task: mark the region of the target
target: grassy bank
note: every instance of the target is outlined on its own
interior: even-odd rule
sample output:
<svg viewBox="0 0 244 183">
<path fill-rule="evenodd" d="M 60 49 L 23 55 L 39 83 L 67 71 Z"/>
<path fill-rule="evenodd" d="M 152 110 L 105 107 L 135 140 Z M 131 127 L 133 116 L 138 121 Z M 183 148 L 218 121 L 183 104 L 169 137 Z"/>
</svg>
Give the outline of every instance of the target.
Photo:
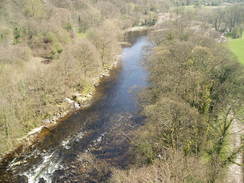
<svg viewBox="0 0 244 183">
<path fill-rule="evenodd" d="M 237 58 L 239 62 L 243 65 L 244 65 L 244 33 L 242 37 L 243 38 L 235 39 L 230 39 L 229 37 L 227 44 L 227 46 L 231 51 Z M 244 108 L 241 108 L 239 112 L 237 117 L 241 119 L 240 121 L 242 121 L 244 114 Z"/>
<path fill-rule="evenodd" d="M 229 39 L 227 44 L 230 50 L 235 54 L 238 59 L 240 63 L 244 65 L 244 35 L 242 38 L 236 39 Z"/>
</svg>

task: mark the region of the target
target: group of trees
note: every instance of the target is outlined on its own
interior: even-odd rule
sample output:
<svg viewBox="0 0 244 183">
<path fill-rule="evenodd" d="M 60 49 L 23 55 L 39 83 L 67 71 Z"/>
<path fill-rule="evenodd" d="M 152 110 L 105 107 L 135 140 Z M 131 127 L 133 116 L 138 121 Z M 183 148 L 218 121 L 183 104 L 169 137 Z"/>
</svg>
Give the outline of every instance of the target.
<svg viewBox="0 0 244 183">
<path fill-rule="evenodd" d="M 119 54 L 120 50 L 119 42 L 122 40 L 122 30 L 131 26 L 149 23 L 154 20 L 157 12 L 161 8 L 166 6 L 161 6 L 165 0 L 152 0 L 136 1 L 132 2 L 128 0 L 116 1 L 118 0 L 94 0 L 88 1 L 78 0 L 74 1 L 66 0 L 0 0 L 0 85 L 0 154 L 8 150 L 13 148 L 17 143 L 16 139 L 21 137 L 26 134 L 29 130 L 40 125 L 42 120 L 46 119 L 55 114 L 66 110 L 68 106 L 63 101 L 64 97 L 72 96 L 73 93 L 92 90 L 94 81 L 96 81 L 100 73 L 114 62 L 115 55 Z"/>
<path fill-rule="evenodd" d="M 199 6 L 203 5 L 208 6 L 218 6 L 223 4 L 224 3 L 237 3 L 244 2 L 243 0 L 173 0 L 173 3 L 176 5 L 181 6 L 185 6 L 192 5 Z"/>
<path fill-rule="evenodd" d="M 214 10 L 208 15 L 210 23 L 213 24 L 216 31 L 223 32 L 227 34 L 227 36 L 231 36 L 233 38 L 237 38 L 242 37 L 242 35 L 244 27 L 244 6 L 243 4 L 240 4 L 236 5 L 230 6 L 223 8 L 219 8 Z"/>
<path fill-rule="evenodd" d="M 181 2 L 180 4 L 177 0 L 173 2 L 175 2 L 177 14 L 181 13 L 187 13 L 191 12 L 192 14 L 191 20 L 195 16 L 194 20 L 198 20 L 202 22 L 204 21 L 208 24 L 212 25 L 215 30 L 215 31 L 223 33 L 227 36 L 234 38 L 238 38 L 242 37 L 242 35 L 244 27 L 244 6 L 243 1 L 229 1 L 229 2 L 234 4 L 217 4 L 221 6 L 210 6 L 210 7 L 206 4 L 203 3 L 204 6 L 197 6 L 194 8 L 187 8 L 187 5 L 191 5 L 192 3 L 193 2 L 185 1 L 179 1 Z"/>
<path fill-rule="evenodd" d="M 239 147 L 231 151 L 227 148 L 228 144 L 228 140 L 233 119 L 237 112 L 243 105 L 244 98 L 243 91 L 244 82 L 243 73 L 243 69 L 233 57 L 228 50 L 210 38 L 202 36 L 202 33 L 194 33 L 183 26 L 181 20 L 168 25 L 168 29 L 158 33 L 152 33 L 152 38 L 157 46 L 152 50 L 151 57 L 145 61 L 149 66 L 151 86 L 142 95 L 142 102 L 144 102 L 144 107 L 143 114 L 147 117 L 146 124 L 138 130 L 133 141 L 134 147 L 133 153 L 135 156 L 136 164 L 143 165 L 143 168 L 135 168 L 127 172 L 117 171 L 113 178 L 114 182 L 130 182 L 131 178 L 135 182 L 145 182 L 158 179 L 162 182 L 206 182 L 211 183 L 218 182 L 223 182 L 223 173 L 228 164 L 234 161 L 236 154 L 241 151 L 244 147 Z M 148 174 L 141 174 L 145 170 L 150 171 L 152 175 Z"/>
</svg>

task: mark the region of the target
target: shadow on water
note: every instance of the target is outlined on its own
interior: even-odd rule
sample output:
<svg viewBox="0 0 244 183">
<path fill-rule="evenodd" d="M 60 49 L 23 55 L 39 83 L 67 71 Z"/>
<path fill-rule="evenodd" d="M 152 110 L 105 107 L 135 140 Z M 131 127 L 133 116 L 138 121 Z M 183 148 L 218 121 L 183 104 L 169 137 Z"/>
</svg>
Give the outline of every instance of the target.
<svg viewBox="0 0 244 183">
<path fill-rule="evenodd" d="M 9 163 L 0 172 L 0 180 L 3 182 L 21 182 L 25 183 L 60 182 L 54 175 L 59 176 L 64 173 L 65 169 L 70 166 L 70 162 L 74 162 L 80 153 L 87 152 L 92 153 L 96 158 L 105 160 L 112 165 L 124 167 L 129 163 L 125 156 L 129 145 L 123 142 L 128 141 L 127 132 L 133 130 L 143 121 L 143 117 L 139 115 L 140 107 L 137 98 L 137 94 L 139 90 L 145 88 L 148 84 L 148 73 L 142 65 L 143 56 L 146 52 L 145 47 L 152 47 L 147 37 L 141 37 L 129 48 L 123 48 L 121 67 L 112 73 L 112 77 L 106 80 L 102 85 L 98 87 L 94 104 L 90 107 L 84 110 L 77 112 L 61 122 L 44 137 L 46 138 Z"/>
</svg>

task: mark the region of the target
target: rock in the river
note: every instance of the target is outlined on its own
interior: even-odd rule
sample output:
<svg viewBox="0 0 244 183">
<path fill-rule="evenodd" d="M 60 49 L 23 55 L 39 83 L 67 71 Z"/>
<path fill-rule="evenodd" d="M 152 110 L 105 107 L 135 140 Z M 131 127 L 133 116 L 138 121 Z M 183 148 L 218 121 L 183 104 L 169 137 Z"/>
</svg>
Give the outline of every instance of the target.
<svg viewBox="0 0 244 183">
<path fill-rule="evenodd" d="M 19 175 L 18 174 L 17 179 L 18 183 L 28 183 L 28 178 L 26 176 L 22 175 L 21 176 Z"/>
<path fill-rule="evenodd" d="M 48 119 L 46 119 L 42 121 L 44 124 L 48 124 L 52 123 L 52 120 Z"/>
<path fill-rule="evenodd" d="M 66 98 L 63 100 L 69 104 L 73 104 L 74 101 L 69 98 Z"/>
<path fill-rule="evenodd" d="M 32 136 L 38 133 L 40 133 L 43 128 L 43 126 L 36 128 L 29 132 L 27 136 Z"/>
<path fill-rule="evenodd" d="M 80 107 L 79 103 L 78 103 L 73 100 L 69 98 L 65 98 L 64 101 L 71 105 L 75 110 L 81 109 L 80 108 Z"/>
<path fill-rule="evenodd" d="M 38 183 L 46 183 L 46 181 L 42 178 L 40 178 Z"/>
<path fill-rule="evenodd" d="M 79 103 L 75 102 L 73 104 L 75 109 L 77 110 L 81 108 L 80 107 Z"/>
<path fill-rule="evenodd" d="M 120 45 L 123 47 L 131 47 L 133 45 L 131 43 L 127 42 L 120 42 Z"/>
</svg>

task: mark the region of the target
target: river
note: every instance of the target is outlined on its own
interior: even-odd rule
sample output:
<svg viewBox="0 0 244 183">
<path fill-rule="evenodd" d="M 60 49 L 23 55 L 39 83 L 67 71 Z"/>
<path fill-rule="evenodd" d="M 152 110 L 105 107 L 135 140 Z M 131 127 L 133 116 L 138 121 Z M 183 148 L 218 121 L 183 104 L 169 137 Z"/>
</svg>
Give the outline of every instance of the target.
<svg viewBox="0 0 244 183">
<path fill-rule="evenodd" d="M 76 167 L 76 163 L 83 153 L 91 153 L 96 159 L 100 159 L 107 162 L 111 166 L 117 166 L 124 167 L 130 162 L 126 156 L 129 146 L 127 134 L 138 126 L 143 122 L 143 117 L 139 115 L 140 107 L 137 94 L 140 90 L 148 86 L 148 74 L 142 63 L 143 57 L 147 51 L 145 48 L 151 47 L 151 44 L 147 37 L 140 37 L 131 47 L 123 49 L 120 69 L 113 74 L 114 78 L 104 83 L 99 90 L 99 98 L 92 106 L 87 109 L 77 112 L 66 119 L 59 123 L 57 127 L 48 134 L 43 141 L 30 148 L 10 161 L 3 164 L 0 171 L 0 182 L 3 183 L 30 183 L 83 182 L 95 182 L 88 178 L 82 180 Z"/>
</svg>

